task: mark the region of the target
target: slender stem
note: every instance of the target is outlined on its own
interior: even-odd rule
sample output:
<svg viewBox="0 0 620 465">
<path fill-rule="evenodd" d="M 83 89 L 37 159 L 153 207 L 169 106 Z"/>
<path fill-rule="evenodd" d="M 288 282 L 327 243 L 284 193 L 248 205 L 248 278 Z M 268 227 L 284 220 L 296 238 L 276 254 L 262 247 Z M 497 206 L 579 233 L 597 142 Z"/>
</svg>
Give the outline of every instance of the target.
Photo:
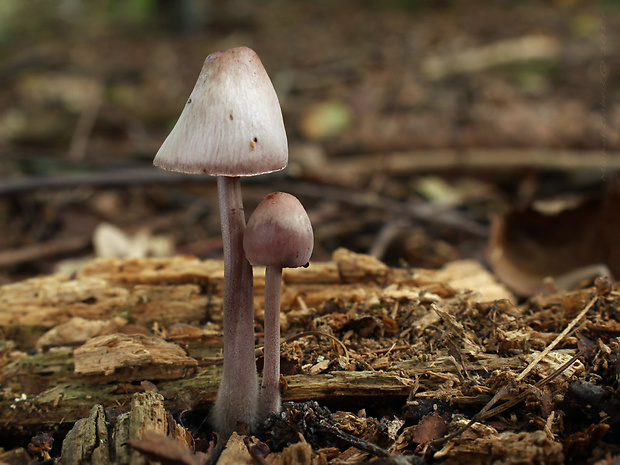
<svg viewBox="0 0 620 465">
<path fill-rule="evenodd" d="M 280 389 L 279 385 L 280 373 L 280 304 L 281 290 L 282 268 L 278 267 L 266 267 L 265 287 L 264 344 L 264 361 L 263 378 L 260 392 L 259 411 L 260 418 L 264 420 L 271 412 L 280 412 Z"/>
<path fill-rule="evenodd" d="M 238 423 L 246 423 L 250 429 L 255 425 L 258 402 L 258 380 L 254 352 L 253 283 L 252 268 L 245 256 L 243 248 L 243 237 L 245 230 L 245 220 L 241 195 L 240 178 L 218 176 L 218 188 L 224 255 L 224 299 L 223 303 L 224 347 L 224 362 L 222 379 L 213 410 L 212 421 L 215 429 L 224 435 L 230 435 L 236 428 Z"/>
</svg>

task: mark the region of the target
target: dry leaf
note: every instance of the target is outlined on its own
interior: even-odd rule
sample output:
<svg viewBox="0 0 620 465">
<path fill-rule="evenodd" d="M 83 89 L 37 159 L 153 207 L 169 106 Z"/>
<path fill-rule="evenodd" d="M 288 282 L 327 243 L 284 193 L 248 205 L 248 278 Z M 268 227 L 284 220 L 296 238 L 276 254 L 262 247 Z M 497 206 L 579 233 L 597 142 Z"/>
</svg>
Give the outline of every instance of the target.
<svg viewBox="0 0 620 465">
<path fill-rule="evenodd" d="M 413 434 L 414 441 L 419 444 L 426 444 L 432 441 L 439 439 L 445 435 L 447 431 L 447 427 L 445 421 L 437 412 L 433 412 L 422 419 Z"/>
<path fill-rule="evenodd" d="M 204 461 L 203 457 L 198 457 L 186 447 L 177 441 L 167 436 L 151 431 L 145 431 L 140 440 L 129 440 L 128 445 L 132 448 L 140 452 L 148 457 L 161 463 L 165 463 L 169 465 L 202 465 Z"/>
<path fill-rule="evenodd" d="M 581 281 L 593 278 L 607 269 L 615 276 L 620 275 L 620 218 L 617 214 L 617 206 L 620 201 L 620 185 L 614 184 L 607 193 L 587 198 L 579 198 L 576 204 L 573 198 L 563 204 L 554 204 L 553 210 L 549 205 L 533 204 L 527 208 L 513 211 L 504 216 L 493 218 L 491 236 L 488 251 L 489 260 L 497 276 L 512 289 L 523 295 L 532 295 L 550 289 L 544 280 L 547 276 L 555 279 L 554 287 L 558 289 L 570 289 L 578 285 Z"/>
</svg>

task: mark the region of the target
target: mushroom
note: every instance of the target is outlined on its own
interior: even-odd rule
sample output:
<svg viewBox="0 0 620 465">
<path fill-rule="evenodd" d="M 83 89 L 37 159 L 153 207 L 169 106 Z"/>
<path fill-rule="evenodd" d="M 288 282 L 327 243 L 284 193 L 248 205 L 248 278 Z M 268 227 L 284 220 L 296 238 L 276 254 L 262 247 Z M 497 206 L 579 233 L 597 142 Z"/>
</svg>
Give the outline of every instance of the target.
<svg viewBox="0 0 620 465">
<path fill-rule="evenodd" d="M 264 361 L 263 378 L 259 398 L 259 420 L 265 419 L 269 414 L 280 410 L 280 301 L 282 268 L 306 266 L 313 250 L 313 230 L 306 211 L 298 199 L 292 195 L 282 192 L 275 192 L 266 196 L 257 207 L 248 221 L 243 243 L 246 256 L 252 265 L 266 266 L 265 286 L 264 339 Z"/>
<path fill-rule="evenodd" d="M 213 53 L 206 58 L 198 79 L 175 126 L 155 156 L 154 164 L 163 169 L 187 173 L 203 173 L 218 176 L 217 181 L 224 254 L 224 365 L 221 383 L 212 413 L 212 422 L 215 430 L 224 435 L 230 435 L 240 423 L 247 424 L 250 429 L 255 425 L 258 402 L 258 380 L 254 352 L 253 286 L 252 268 L 245 257 L 243 249 L 245 221 L 239 176 L 253 176 L 283 169 L 288 163 L 287 140 L 279 102 L 272 84 L 259 58 L 254 51 L 245 46 Z"/>
</svg>

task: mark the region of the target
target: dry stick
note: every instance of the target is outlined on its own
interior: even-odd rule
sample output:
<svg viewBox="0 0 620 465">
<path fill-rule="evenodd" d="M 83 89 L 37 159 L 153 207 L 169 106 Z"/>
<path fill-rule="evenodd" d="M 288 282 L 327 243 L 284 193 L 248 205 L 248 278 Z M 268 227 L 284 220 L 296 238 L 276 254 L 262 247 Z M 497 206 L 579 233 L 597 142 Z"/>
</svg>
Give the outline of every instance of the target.
<svg viewBox="0 0 620 465">
<path fill-rule="evenodd" d="M 137 165 L 128 167 L 124 165 L 111 170 L 109 166 L 103 171 L 74 174 L 63 174 L 46 176 L 0 177 L 0 195 L 9 194 L 18 194 L 24 192 L 46 189 L 71 189 L 82 186 L 93 187 L 118 187 L 151 184 L 214 184 L 214 178 L 210 176 L 197 176 L 189 174 L 163 171 L 150 165 L 141 166 Z M 282 178 L 286 175 L 280 171 L 255 177 L 249 177 L 245 184 L 273 184 L 275 180 Z M 72 164 L 74 168 L 83 167 L 88 170 L 88 166 L 80 164 Z"/>
<path fill-rule="evenodd" d="M 485 420 L 502 412 L 522 401 L 531 393 L 533 389 L 541 387 L 548 383 L 569 367 L 582 355 L 583 351 L 579 350 L 575 356 L 574 356 L 549 376 L 520 394 L 513 399 L 493 409 L 491 407 L 507 394 L 510 387 L 509 385 L 502 387 L 480 412 L 473 417 L 467 424 L 452 434 L 438 440 L 433 443 L 435 445 L 440 445 L 453 438 L 458 436 L 473 425 L 476 422 Z M 514 382 L 518 382 L 522 380 L 574 327 L 585 315 L 591 308 L 599 297 L 595 296 L 586 306 L 556 338 L 515 378 Z"/>
<path fill-rule="evenodd" d="M 458 437 L 475 423 L 486 420 L 494 416 L 507 410 L 527 398 L 535 389 L 539 389 L 549 383 L 563 372 L 569 367 L 584 353 L 583 350 L 579 350 L 574 356 L 557 369 L 550 375 L 521 393 L 511 400 L 494 408 L 491 408 L 509 393 L 515 382 L 515 380 L 499 389 L 494 396 L 483 408 L 480 412 L 473 416 L 468 423 L 450 435 L 443 437 L 432 442 L 433 447 L 439 446 L 454 438 Z"/>
<path fill-rule="evenodd" d="M 398 218 L 387 223 L 379 232 L 368 252 L 368 255 L 372 256 L 380 260 L 382 259 L 391 243 L 393 242 L 396 236 L 408 226 L 410 226 L 409 222 L 401 218 Z"/>
<path fill-rule="evenodd" d="M 408 350 L 412 347 L 410 345 L 404 346 L 397 346 L 393 345 L 392 347 L 370 351 L 363 354 L 361 355 L 364 356 L 377 355 L 384 354 L 396 351 Z"/>
<path fill-rule="evenodd" d="M 21 264 L 33 262 L 43 259 L 56 257 L 62 255 L 76 254 L 83 251 L 92 250 L 92 234 L 78 235 L 80 236 L 61 237 L 47 241 L 5 251 L 0 251 L 0 268 L 14 266 Z M 159 229 L 166 228 L 178 223 L 180 217 L 178 213 L 166 215 L 162 215 L 149 220 L 140 222 L 129 228 L 129 232 L 138 230 L 143 228 L 154 229 Z M 221 246 L 221 238 L 213 238 L 209 240 Z"/>
<path fill-rule="evenodd" d="M 585 315 L 595 303 L 599 296 L 595 296 L 588 304 L 551 343 L 539 354 L 535 358 L 517 377 L 515 381 L 520 381 L 525 378 L 536 365 L 549 354 L 549 353 L 574 327 Z"/>
<path fill-rule="evenodd" d="M 487 409 L 485 413 L 476 420 L 478 421 L 485 420 L 505 411 L 520 402 L 524 400 L 536 389 L 539 389 L 545 385 L 548 384 L 574 363 L 584 352 L 581 348 L 574 356 L 557 369 L 550 375 L 529 388 L 511 400 L 503 404 L 492 409 Z"/>
<path fill-rule="evenodd" d="M 358 155 L 341 162 L 330 162 L 330 175 L 340 182 L 341 173 L 348 173 L 353 169 L 359 170 L 364 177 L 379 172 L 401 175 L 408 173 L 449 170 L 457 168 L 462 171 L 469 169 L 473 171 L 484 169 L 496 171 L 511 171 L 519 167 L 531 167 L 571 172 L 589 170 L 596 173 L 600 168 L 599 153 L 592 151 L 571 151 L 526 149 L 520 150 L 508 149 L 475 150 L 461 152 L 454 150 L 436 150 L 399 152 L 384 154 Z M 60 188 L 65 189 L 83 186 L 115 186 L 157 183 L 213 183 L 212 177 L 200 177 L 178 173 L 166 173 L 149 166 L 119 167 L 113 171 L 68 175 L 9 177 L 0 178 L 0 195 L 49 188 Z M 272 183 L 274 179 L 281 179 L 286 176 L 282 171 L 254 178 L 250 178 L 245 182 Z M 607 159 L 607 168 L 620 171 L 620 152 L 609 152 Z M 288 191 L 302 193 L 293 183 Z M 316 167 L 324 173 L 325 166 Z M 321 191 L 323 186 L 316 188 Z"/>
<path fill-rule="evenodd" d="M 474 149 L 468 150 L 450 149 L 421 150 L 398 152 L 361 154 L 330 161 L 328 171 L 325 164 L 302 167 L 302 173 L 324 182 L 338 181 L 342 186 L 342 179 L 363 179 L 378 173 L 389 175 L 403 176 L 415 173 L 436 172 L 457 170 L 461 173 L 487 170 L 498 173 L 512 172 L 516 169 L 526 167 L 541 170 L 549 170 L 569 172 L 580 172 L 589 171 L 596 174 L 600 169 L 600 160 L 598 152 L 594 150 L 520 149 L 497 149 Z M 614 171 L 620 169 L 620 153 L 616 151 L 608 154 L 608 168 Z"/>
<path fill-rule="evenodd" d="M 76 236 L 72 237 L 62 238 L 35 244 L 21 248 L 0 252 L 0 267 L 5 267 L 14 266 L 23 263 L 32 262 L 41 259 L 64 254 L 72 254 L 83 250 L 91 245 L 91 236 Z"/>
</svg>

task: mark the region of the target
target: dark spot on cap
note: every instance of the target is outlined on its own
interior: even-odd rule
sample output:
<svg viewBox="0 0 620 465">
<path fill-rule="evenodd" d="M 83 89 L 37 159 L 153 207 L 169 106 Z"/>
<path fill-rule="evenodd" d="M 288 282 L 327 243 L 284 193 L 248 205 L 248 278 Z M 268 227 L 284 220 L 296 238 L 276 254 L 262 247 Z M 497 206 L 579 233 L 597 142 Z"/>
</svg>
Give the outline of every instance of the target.
<svg viewBox="0 0 620 465">
<path fill-rule="evenodd" d="M 230 113 L 229 118 L 232 122 L 233 118 L 233 115 L 231 114 Z"/>
<path fill-rule="evenodd" d="M 256 144 L 258 141 L 257 136 L 256 138 L 255 136 L 253 140 Z"/>
</svg>

